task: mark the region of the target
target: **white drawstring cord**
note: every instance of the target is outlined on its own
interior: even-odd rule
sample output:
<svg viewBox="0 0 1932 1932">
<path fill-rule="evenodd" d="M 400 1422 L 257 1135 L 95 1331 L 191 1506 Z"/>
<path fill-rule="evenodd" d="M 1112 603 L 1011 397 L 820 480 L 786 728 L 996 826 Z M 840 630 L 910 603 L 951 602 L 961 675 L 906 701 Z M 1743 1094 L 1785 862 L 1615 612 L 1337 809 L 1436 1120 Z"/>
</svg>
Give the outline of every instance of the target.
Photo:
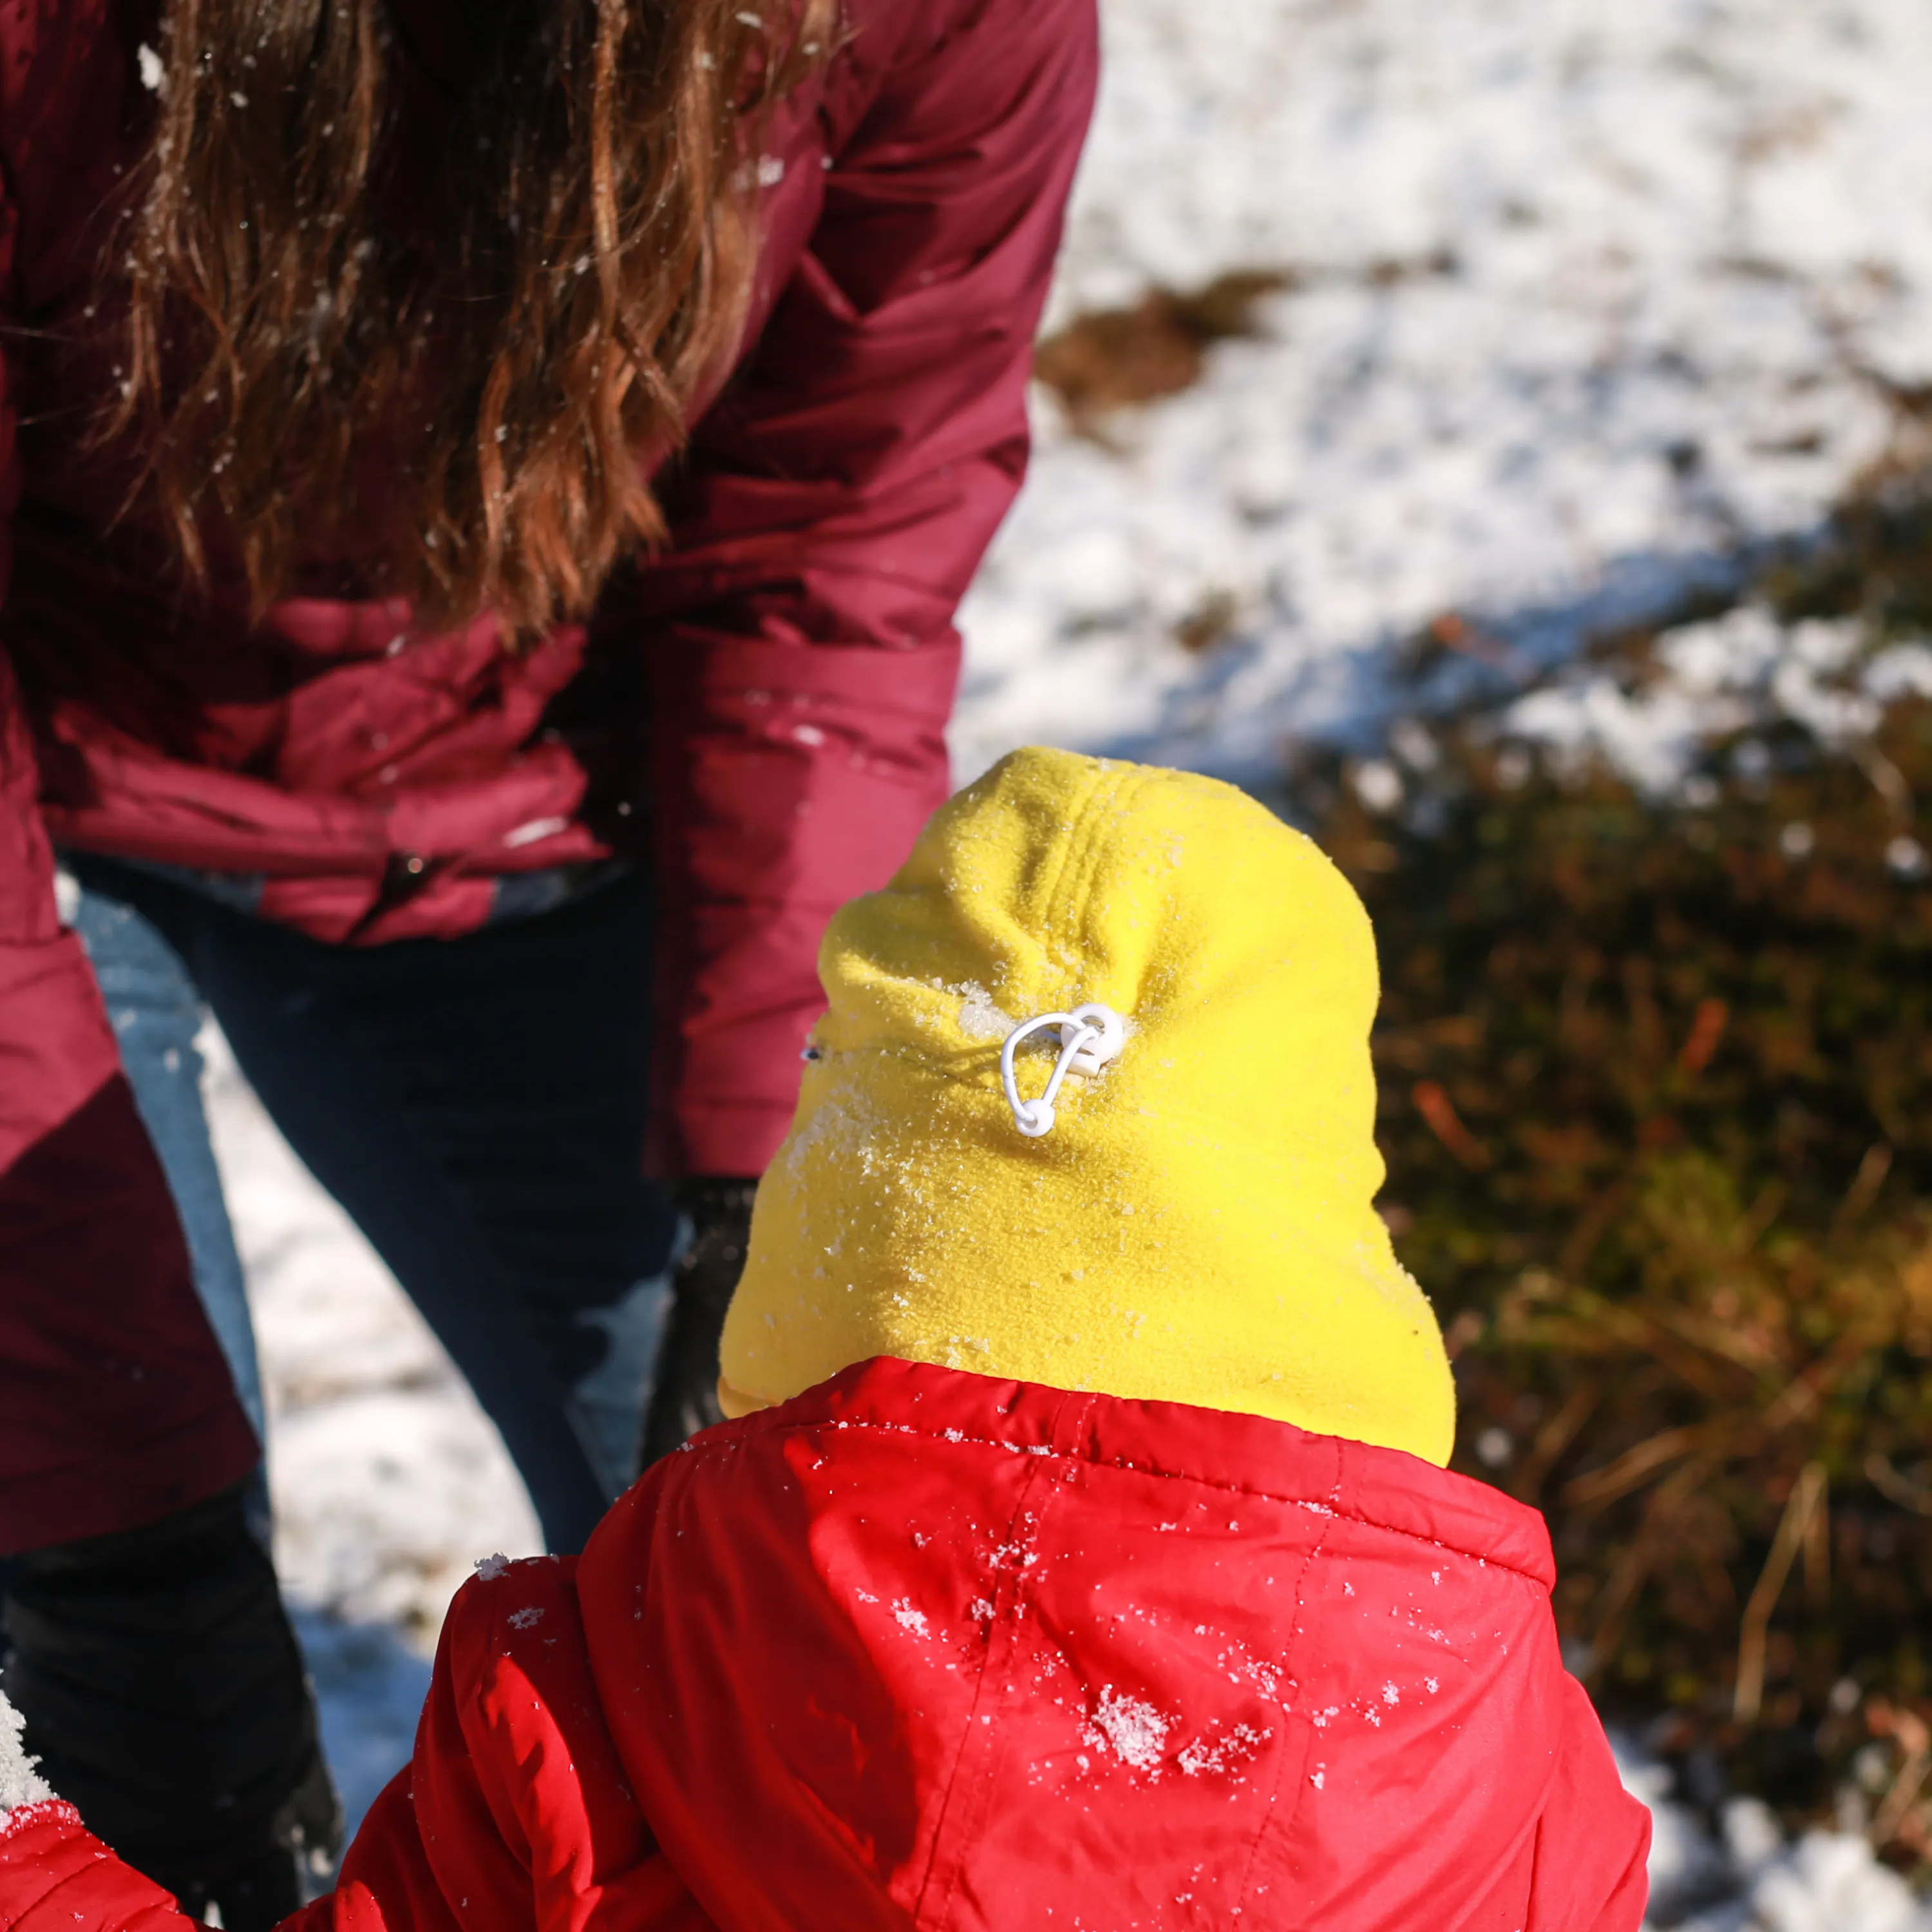
<svg viewBox="0 0 1932 1932">
<path fill-rule="evenodd" d="M 1022 1022 L 1006 1036 L 1000 1058 L 1000 1075 L 1005 1095 L 1019 1131 L 1029 1137 L 1041 1137 L 1051 1132 L 1057 1119 L 1054 1103 L 1067 1073 L 1096 1074 L 1118 1056 L 1126 1042 L 1126 1022 L 1118 1012 L 1099 1003 L 1088 1003 L 1068 1012 L 1050 1012 Z M 1036 1100 L 1023 1100 L 1018 1093 L 1014 1061 L 1017 1049 L 1030 1034 L 1051 1025 L 1060 1028 L 1060 1051 L 1042 1096 Z"/>
</svg>

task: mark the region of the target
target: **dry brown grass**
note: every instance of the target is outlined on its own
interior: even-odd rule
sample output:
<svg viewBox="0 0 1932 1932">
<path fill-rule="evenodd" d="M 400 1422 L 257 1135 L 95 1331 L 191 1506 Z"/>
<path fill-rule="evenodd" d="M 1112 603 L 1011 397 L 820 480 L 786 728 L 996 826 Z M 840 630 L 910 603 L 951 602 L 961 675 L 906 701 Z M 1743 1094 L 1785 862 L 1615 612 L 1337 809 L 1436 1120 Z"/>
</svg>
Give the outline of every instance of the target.
<svg viewBox="0 0 1932 1932">
<path fill-rule="evenodd" d="M 1719 1751 L 1737 1779 L 1798 1811 L 1824 1805 L 1853 1762 L 1872 1792 L 1874 1836 L 1905 1863 L 1932 1849 L 1932 888 L 1897 865 L 1902 836 L 1932 844 L 1932 706 L 1904 704 L 1857 756 L 1833 755 L 1792 730 L 1770 735 L 1766 772 L 1711 748 L 1715 796 L 1701 809 L 1652 805 L 1607 773 L 1520 775 L 1472 728 L 1440 733 L 1428 836 L 1373 816 L 1340 788 L 1321 829 L 1370 902 L 1382 947 L 1387 993 L 1377 1037 L 1389 1214 L 1403 1257 L 1435 1297 L 1456 1353 L 1462 1418 L 1456 1462 L 1547 1512 L 1559 1555 L 1558 1618 L 1578 1664 L 1608 1708 L 1676 1712 L 1676 1745 Z M 1900 504 L 1848 512 L 1832 544 L 1757 586 L 1792 614 L 1864 610 L 1875 633 L 1932 628 L 1932 511 Z M 1608 646 L 1640 678 L 1647 640 L 1636 634 Z M 1780 831 L 1801 822 L 1812 836 L 1802 858 Z"/>
<path fill-rule="evenodd" d="M 1258 328 L 1257 308 L 1262 298 L 1288 286 L 1292 278 L 1283 271 L 1240 271 L 1223 274 L 1199 290 L 1186 292 L 1155 288 L 1130 309 L 1086 312 L 1040 343 L 1036 352 L 1035 377 L 1058 395 L 1074 425 L 1086 434 L 1096 434 L 1105 417 L 1116 410 L 1181 392 L 1199 380 L 1208 349 L 1216 342 L 1252 335 Z"/>
</svg>

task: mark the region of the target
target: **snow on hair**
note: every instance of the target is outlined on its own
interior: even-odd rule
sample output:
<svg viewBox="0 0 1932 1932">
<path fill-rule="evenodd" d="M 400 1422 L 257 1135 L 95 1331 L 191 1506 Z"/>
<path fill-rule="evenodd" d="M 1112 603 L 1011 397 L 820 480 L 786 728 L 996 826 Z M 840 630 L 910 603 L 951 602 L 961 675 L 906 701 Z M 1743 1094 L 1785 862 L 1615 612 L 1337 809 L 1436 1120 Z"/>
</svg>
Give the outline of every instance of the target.
<svg viewBox="0 0 1932 1932">
<path fill-rule="evenodd" d="M 737 340 L 756 254 L 754 154 L 764 110 L 831 49 L 838 0 L 766 0 L 771 24 L 740 0 L 499 0 L 476 13 L 477 64 L 420 193 L 398 118 L 406 46 L 384 0 L 172 0 L 143 74 L 157 103 L 128 274 L 132 293 L 124 384 L 100 434 L 140 452 L 140 480 L 194 580 L 208 576 L 210 548 L 244 576 L 258 615 L 319 541 L 373 575 L 370 592 L 413 598 L 423 621 L 458 620 L 492 608 L 517 637 L 587 609 L 620 556 L 664 539 L 664 521 L 639 458 L 675 448 L 700 379 Z M 381 503 L 357 500 L 373 476 L 380 477 Z"/>
</svg>

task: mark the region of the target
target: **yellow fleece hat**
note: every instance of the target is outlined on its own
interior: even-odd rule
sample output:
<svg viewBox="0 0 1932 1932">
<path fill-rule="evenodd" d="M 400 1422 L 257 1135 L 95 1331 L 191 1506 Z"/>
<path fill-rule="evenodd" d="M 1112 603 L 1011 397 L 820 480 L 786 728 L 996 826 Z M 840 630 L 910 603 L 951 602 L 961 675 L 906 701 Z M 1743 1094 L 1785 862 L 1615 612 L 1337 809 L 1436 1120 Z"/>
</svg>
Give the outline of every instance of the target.
<svg viewBox="0 0 1932 1932">
<path fill-rule="evenodd" d="M 758 1191 L 748 1264 L 723 1331 L 721 1395 L 730 1414 L 786 1400 L 852 1363 L 885 1354 L 1054 1385 L 1263 1415 L 1447 1462 L 1453 1442 L 1454 1391 L 1436 1322 L 1371 1204 L 1384 1172 L 1372 1138 L 1376 1097 L 1367 1039 L 1379 992 L 1372 929 L 1354 890 L 1313 844 L 1232 786 L 1175 772 L 1036 748 L 1016 752 L 940 808 L 891 885 L 844 907 L 823 941 L 819 969 L 830 1007 L 814 1031 L 794 1127 Z M 1067 1076 L 1045 1134 L 1023 1133 L 1001 1081 L 1001 1046 L 1018 1024 L 1093 1001 L 1126 1018 L 1126 1040 L 1102 1071 Z M 1016 1048 L 1011 1064 L 1022 1104 L 1043 1096 L 1061 1039 L 1048 1027 Z"/>
</svg>

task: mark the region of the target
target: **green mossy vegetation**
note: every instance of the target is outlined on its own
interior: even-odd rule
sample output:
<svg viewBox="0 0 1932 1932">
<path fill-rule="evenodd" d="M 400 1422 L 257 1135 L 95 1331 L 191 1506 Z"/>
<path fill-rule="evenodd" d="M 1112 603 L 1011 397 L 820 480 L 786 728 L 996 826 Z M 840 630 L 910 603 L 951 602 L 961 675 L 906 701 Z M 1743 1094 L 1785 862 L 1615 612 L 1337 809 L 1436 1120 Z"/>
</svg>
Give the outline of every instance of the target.
<svg viewBox="0 0 1932 1932">
<path fill-rule="evenodd" d="M 1382 949 L 1385 994 L 1375 1041 L 1388 1182 L 1382 1199 L 1405 1261 L 1433 1298 L 1455 1355 L 1462 1414 L 1456 1465 L 1546 1512 L 1561 1568 L 1556 1605 L 1568 1655 L 1610 1715 L 1669 1713 L 1665 1748 L 1719 1756 L 1734 1787 L 1760 1791 L 1795 1819 L 1862 1804 L 1873 1838 L 1901 1864 L 1932 1860 L 1932 896 L 1922 854 L 1932 843 L 1932 705 L 1896 704 L 1869 742 L 1831 748 L 1789 725 L 1708 746 L 1692 803 L 1649 800 L 1610 772 L 1527 758 L 1478 719 L 1435 731 L 1424 810 L 1378 817 L 1346 786 L 1328 787 L 1316 829 L 1367 899 Z M 1872 645 L 1932 633 L 1932 506 L 1910 490 L 1848 510 L 1824 543 L 1766 567 L 1750 590 L 1784 616 L 1862 614 Z M 1622 678 L 1649 676 L 1649 633 L 1604 640 L 1598 655 Z"/>
</svg>

